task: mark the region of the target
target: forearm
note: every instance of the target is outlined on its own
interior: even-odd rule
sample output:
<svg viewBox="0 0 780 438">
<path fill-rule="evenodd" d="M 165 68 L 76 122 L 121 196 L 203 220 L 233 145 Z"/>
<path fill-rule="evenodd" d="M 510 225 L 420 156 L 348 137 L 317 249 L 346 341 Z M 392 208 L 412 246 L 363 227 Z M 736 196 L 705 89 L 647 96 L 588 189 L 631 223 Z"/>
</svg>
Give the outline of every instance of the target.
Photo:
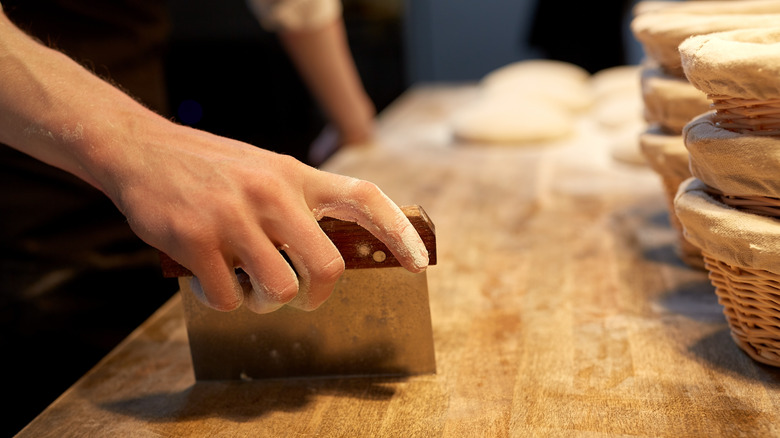
<svg viewBox="0 0 780 438">
<path fill-rule="evenodd" d="M 312 29 L 283 31 L 279 33 L 281 41 L 302 77 L 331 120 L 339 129 L 345 137 L 344 142 L 358 142 L 367 140 L 371 137 L 375 107 L 366 93 L 350 52 L 342 19 L 338 18 L 326 25 Z"/>
<path fill-rule="evenodd" d="M 119 143 L 134 129 L 128 120 L 151 119 L 158 117 L 112 86 L 92 74 L 64 55 L 37 43 L 18 29 L 0 12 L 0 141 L 40 160 L 72 173 L 105 192 L 111 189 L 105 186 L 105 173 L 117 171 L 110 164 L 119 161 L 129 151 Z"/>
</svg>

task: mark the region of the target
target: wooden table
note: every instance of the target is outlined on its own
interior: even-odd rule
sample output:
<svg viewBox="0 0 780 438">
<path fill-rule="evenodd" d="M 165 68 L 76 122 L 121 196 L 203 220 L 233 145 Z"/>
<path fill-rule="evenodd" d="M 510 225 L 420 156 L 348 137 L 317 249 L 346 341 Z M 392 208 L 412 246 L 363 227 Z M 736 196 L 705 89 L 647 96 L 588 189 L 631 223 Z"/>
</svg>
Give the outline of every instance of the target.
<svg viewBox="0 0 780 438">
<path fill-rule="evenodd" d="M 575 137 L 548 144 L 517 146 L 470 145 L 453 143 L 448 122 L 451 113 L 476 98 L 474 86 L 417 86 L 382 114 L 377 147 L 341 151 L 325 168 L 376 182 L 398 204 L 422 204 L 436 224 L 440 263 L 428 270 L 438 374 L 399 379 L 376 378 L 195 383 L 180 303 L 176 296 L 22 431 L 21 437 L 108 436 L 397 436 L 401 437 L 464 436 L 779 436 L 780 372 L 751 360 L 734 345 L 706 273 L 688 268 L 675 257 L 676 234 L 669 226 L 660 180 L 650 169 L 618 163 L 610 157 L 611 135 L 586 114 L 579 120 Z"/>
</svg>

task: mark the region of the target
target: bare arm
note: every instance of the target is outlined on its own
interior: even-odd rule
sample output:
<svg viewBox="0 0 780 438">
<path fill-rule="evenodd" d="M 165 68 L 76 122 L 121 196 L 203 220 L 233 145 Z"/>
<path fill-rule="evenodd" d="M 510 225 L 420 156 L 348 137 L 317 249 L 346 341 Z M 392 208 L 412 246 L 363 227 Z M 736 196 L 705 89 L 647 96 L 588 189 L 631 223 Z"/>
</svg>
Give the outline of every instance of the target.
<svg viewBox="0 0 780 438">
<path fill-rule="evenodd" d="M 427 264 L 427 253 L 416 232 L 396 206 L 372 183 L 318 171 L 295 160 L 253 146 L 172 123 L 149 110 L 61 54 L 40 45 L 21 32 L 0 11 L 0 142 L 72 173 L 103 191 L 126 216 L 132 228 L 145 242 L 164 251 L 196 274 L 203 300 L 216 309 L 231 310 L 244 302 L 257 312 L 271 311 L 289 301 L 302 308 L 311 309 L 325 301 L 343 268 L 343 259 L 315 222 L 318 217 L 325 215 L 359 222 L 387 244 L 410 271 L 421 271 Z M 232 268 L 241 266 L 252 278 L 254 290 L 244 296 Z M 284 248 L 299 274 L 299 279 L 277 251 Z"/>
<path fill-rule="evenodd" d="M 364 89 L 348 45 L 343 20 L 338 18 L 325 25 L 311 30 L 306 29 L 283 31 L 279 33 L 280 39 L 304 80 L 338 129 L 345 144 L 362 143 L 369 141 L 373 135 L 373 119 L 375 115 L 375 109 Z"/>
</svg>

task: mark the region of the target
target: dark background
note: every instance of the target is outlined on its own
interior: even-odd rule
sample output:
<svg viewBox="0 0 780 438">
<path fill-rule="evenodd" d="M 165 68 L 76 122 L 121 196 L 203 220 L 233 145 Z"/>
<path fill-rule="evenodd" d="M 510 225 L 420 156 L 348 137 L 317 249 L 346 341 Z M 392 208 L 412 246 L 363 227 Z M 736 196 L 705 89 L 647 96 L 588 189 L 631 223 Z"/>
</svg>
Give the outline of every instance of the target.
<svg viewBox="0 0 780 438">
<path fill-rule="evenodd" d="M 3 147 L 0 151 L 0 326 L 1 375 L 5 382 L 4 398 L 9 406 L 0 425 L 0 437 L 13 435 L 53 401 L 176 292 L 175 280 L 161 278 L 156 251 L 146 246 L 129 231 L 124 219 L 101 193 L 70 176 Z M 274 36 L 262 30 L 240 0 L 218 2 L 169 0 L 171 32 L 161 53 L 167 96 L 159 111 L 199 128 L 305 159 L 308 145 L 315 139 L 326 121 L 301 83 Z M 484 3 L 452 0 L 448 2 L 418 1 L 406 9 L 402 0 L 375 1 L 345 0 L 344 13 L 351 48 L 367 91 L 380 111 L 412 84 L 421 81 L 471 80 L 507 62 L 538 56 L 575 62 L 592 71 L 626 63 L 620 19 L 627 7 L 622 3 L 611 5 L 610 25 L 601 26 L 599 33 L 583 19 L 581 11 L 563 17 L 551 1 L 537 11 L 534 0 L 523 1 L 523 13 L 517 12 L 517 29 L 509 28 L 510 41 L 496 41 L 492 47 L 504 46 L 503 53 L 481 63 L 470 62 L 461 40 L 438 50 L 442 35 L 467 33 L 465 29 L 441 17 L 464 18 L 470 8 L 481 9 L 489 27 L 490 16 Z M 3 0 L 4 9 L 22 26 L 45 23 L 68 23 L 59 12 L 44 13 L 46 5 L 89 4 L 87 0 Z M 111 68 L 91 63 L 90 67 L 111 77 Z M 194 102 L 201 113 L 178 113 Z M 572 32 L 559 32 L 564 19 Z M 88 12 L 105 4 L 95 0 Z M 58 45 L 56 41 L 41 37 L 42 41 Z"/>
</svg>

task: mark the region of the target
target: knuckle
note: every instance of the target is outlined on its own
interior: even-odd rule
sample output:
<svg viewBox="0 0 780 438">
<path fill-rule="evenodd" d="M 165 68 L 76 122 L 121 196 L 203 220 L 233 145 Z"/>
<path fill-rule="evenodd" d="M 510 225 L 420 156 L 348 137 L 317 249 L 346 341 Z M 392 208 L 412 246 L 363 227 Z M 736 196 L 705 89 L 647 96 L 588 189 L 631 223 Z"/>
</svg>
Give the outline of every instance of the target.
<svg viewBox="0 0 780 438">
<path fill-rule="evenodd" d="M 269 284 L 265 284 L 263 288 L 268 299 L 279 304 L 286 304 L 297 296 L 299 289 L 297 279 L 292 280 L 285 280 L 273 282 Z"/>
<path fill-rule="evenodd" d="M 313 282 L 324 283 L 330 284 L 331 283 L 335 283 L 343 273 L 345 269 L 345 264 L 343 259 L 340 255 L 316 269 L 312 270 L 311 277 Z"/>
<path fill-rule="evenodd" d="M 310 273 L 311 277 L 311 283 L 305 300 L 296 300 L 299 308 L 306 311 L 311 311 L 316 309 L 324 303 L 330 296 L 337 281 L 343 273 L 345 268 L 343 260 L 340 255 Z"/>
<path fill-rule="evenodd" d="M 357 180 L 353 185 L 353 190 L 354 196 L 358 198 L 363 200 L 372 198 L 383 194 L 377 185 L 369 181 L 361 180 Z"/>
<path fill-rule="evenodd" d="M 299 166 L 303 164 L 298 159 L 291 155 L 286 154 L 282 154 L 277 157 L 281 162 L 283 164 L 285 164 L 289 166 Z"/>
<path fill-rule="evenodd" d="M 159 231 L 165 235 L 170 243 L 176 245 L 185 245 L 200 248 L 206 248 L 212 246 L 213 238 L 202 223 L 187 217 L 173 217 L 162 225 Z"/>
</svg>

